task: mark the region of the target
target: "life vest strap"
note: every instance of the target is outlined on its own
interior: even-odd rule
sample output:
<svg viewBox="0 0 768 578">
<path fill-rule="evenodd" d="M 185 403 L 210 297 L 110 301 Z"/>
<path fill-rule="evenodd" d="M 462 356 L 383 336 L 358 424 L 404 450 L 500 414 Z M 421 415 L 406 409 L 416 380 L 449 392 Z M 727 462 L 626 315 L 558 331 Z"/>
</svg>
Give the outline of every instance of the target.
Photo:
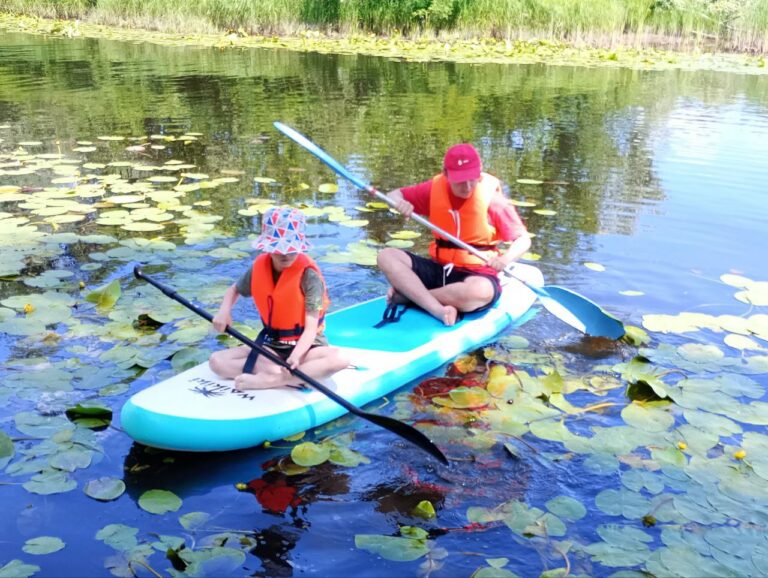
<svg viewBox="0 0 768 578">
<path fill-rule="evenodd" d="M 405 304 L 390 304 L 386 307 L 381 321 L 374 325 L 373 327 L 378 329 L 390 323 L 398 322 L 409 306 Z M 398 308 L 403 308 L 399 310 Z"/>
<path fill-rule="evenodd" d="M 435 242 L 438 248 L 463 249 L 463 248 L 448 240 L 440 238 L 436 238 Z M 478 244 L 466 243 L 479 251 L 494 251 L 499 247 L 495 244 L 491 245 L 480 245 Z"/>
</svg>

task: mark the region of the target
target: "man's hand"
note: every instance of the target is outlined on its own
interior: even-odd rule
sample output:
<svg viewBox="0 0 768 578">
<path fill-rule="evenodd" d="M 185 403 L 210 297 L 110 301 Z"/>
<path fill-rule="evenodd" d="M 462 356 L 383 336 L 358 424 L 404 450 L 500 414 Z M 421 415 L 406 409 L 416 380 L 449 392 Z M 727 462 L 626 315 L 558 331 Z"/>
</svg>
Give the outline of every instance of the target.
<svg viewBox="0 0 768 578">
<path fill-rule="evenodd" d="M 502 272 L 507 268 L 509 264 L 508 260 L 505 255 L 497 255 L 488 261 L 488 265 L 498 272 Z"/>
<path fill-rule="evenodd" d="M 408 220 L 412 215 L 415 207 L 411 203 L 404 199 L 400 199 L 395 202 L 394 208 L 400 213 Z"/>
</svg>

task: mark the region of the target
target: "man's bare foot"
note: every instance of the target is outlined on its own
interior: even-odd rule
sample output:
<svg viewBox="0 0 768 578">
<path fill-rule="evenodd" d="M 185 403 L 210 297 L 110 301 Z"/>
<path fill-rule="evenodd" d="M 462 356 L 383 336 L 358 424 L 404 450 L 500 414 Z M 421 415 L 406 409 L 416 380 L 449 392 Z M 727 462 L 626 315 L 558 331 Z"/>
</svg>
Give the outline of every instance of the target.
<svg viewBox="0 0 768 578">
<path fill-rule="evenodd" d="M 277 387 L 276 380 L 281 376 L 277 375 L 251 374 L 241 374 L 234 379 L 234 388 L 239 391 L 257 389 L 267 389 Z"/>
<path fill-rule="evenodd" d="M 447 326 L 452 326 L 456 323 L 458 316 L 458 310 L 453 306 L 448 305 L 443 307 L 443 315 L 442 319 L 443 323 Z"/>
<path fill-rule="evenodd" d="M 388 289 L 386 296 L 386 300 L 388 304 L 397 305 L 407 305 L 412 303 L 410 300 L 392 287 L 390 286 Z"/>
</svg>

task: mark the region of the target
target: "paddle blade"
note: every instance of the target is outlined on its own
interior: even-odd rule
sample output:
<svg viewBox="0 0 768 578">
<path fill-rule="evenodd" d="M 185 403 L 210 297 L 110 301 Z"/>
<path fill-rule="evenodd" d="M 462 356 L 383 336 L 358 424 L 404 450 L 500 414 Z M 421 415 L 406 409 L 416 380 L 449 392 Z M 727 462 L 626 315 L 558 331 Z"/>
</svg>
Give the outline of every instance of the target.
<svg viewBox="0 0 768 578">
<path fill-rule="evenodd" d="M 435 444 L 421 432 L 413 427 L 405 423 L 386 416 L 366 412 L 363 417 L 369 421 L 381 427 L 389 430 L 412 443 L 427 452 L 445 465 L 449 465 L 447 458 Z"/>
<path fill-rule="evenodd" d="M 603 337 L 615 340 L 621 338 L 625 333 L 624 325 L 620 320 L 606 312 L 596 304 L 580 294 L 559 286 L 545 285 L 537 293 L 540 301 L 547 310 L 560 319 L 575 328 L 589 335 Z"/>
</svg>

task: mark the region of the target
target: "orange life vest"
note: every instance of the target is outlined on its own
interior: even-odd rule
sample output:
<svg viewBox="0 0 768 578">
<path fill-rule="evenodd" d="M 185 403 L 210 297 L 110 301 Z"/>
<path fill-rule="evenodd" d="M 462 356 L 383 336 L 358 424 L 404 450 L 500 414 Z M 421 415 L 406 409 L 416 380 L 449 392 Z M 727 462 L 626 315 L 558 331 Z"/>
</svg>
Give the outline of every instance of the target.
<svg viewBox="0 0 768 578">
<path fill-rule="evenodd" d="M 305 270 L 309 268 L 315 270 L 323 281 L 323 301 L 319 316 L 318 334 L 324 327 L 324 315 L 330 302 L 322 275 L 316 263 L 305 254 L 299 254 L 294 263 L 282 271 L 275 285 L 270 254 L 265 253 L 254 259 L 251 282 L 251 291 L 254 302 L 259 312 L 268 338 L 284 341 L 297 340 L 304 330 L 305 314 L 305 297 L 301 289 L 301 280 Z"/>
<path fill-rule="evenodd" d="M 477 249 L 489 258 L 499 254 L 497 247 L 500 240 L 495 229 L 488 221 L 488 208 L 500 185 L 498 178 L 483 172 L 480 179 L 471 196 L 465 200 L 460 209 L 453 209 L 451 202 L 451 194 L 449 180 L 442 174 L 433 177 L 430 198 L 429 219 L 433 224 Z M 434 232 L 435 239 L 430 246 L 430 256 L 440 264 L 452 263 L 461 267 L 484 265 L 484 261 L 468 251 L 460 248 Z"/>
</svg>

